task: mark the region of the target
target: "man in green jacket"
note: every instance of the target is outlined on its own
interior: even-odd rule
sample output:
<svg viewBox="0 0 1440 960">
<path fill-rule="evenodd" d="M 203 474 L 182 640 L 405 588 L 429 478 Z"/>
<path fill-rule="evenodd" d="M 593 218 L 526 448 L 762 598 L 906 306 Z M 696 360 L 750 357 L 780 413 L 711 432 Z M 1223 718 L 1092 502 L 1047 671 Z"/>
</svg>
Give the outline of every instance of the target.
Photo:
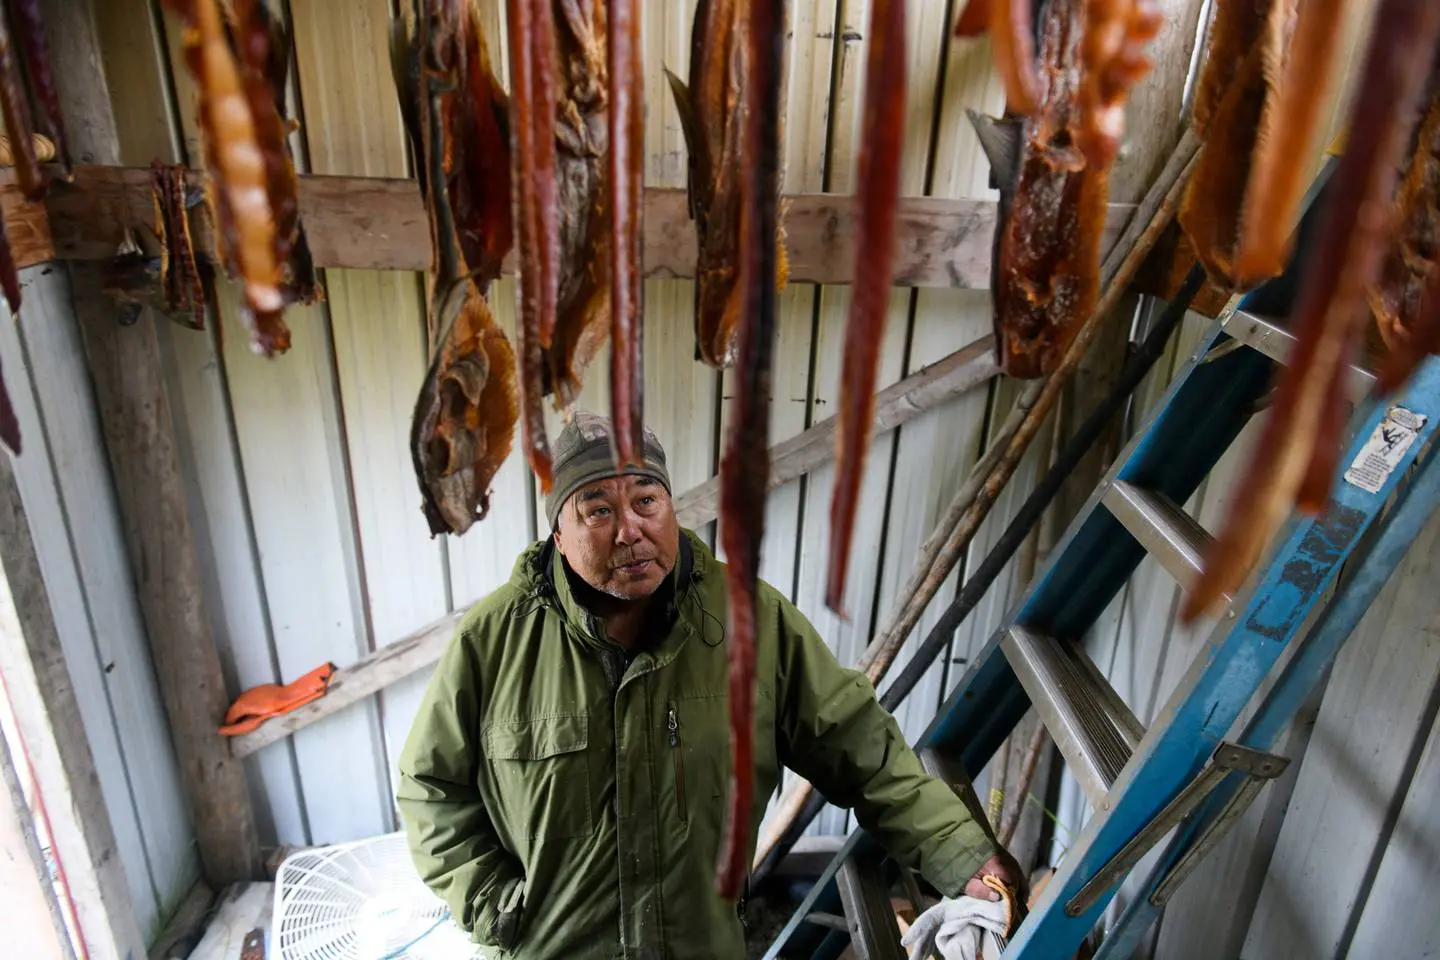
<svg viewBox="0 0 1440 960">
<path fill-rule="evenodd" d="M 726 593 L 722 565 L 693 533 L 679 529 L 663 452 L 652 431 L 645 430 L 644 465 L 615 476 L 607 419 L 578 412 L 554 444 L 554 482 L 545 506 L 552 535 L 523 552 L 508 583 L 475 605 L 437 667 L 400 760 L 398 800 L 419 874 L 489 955 L 525 959 L 744 957 L 743 933 L 736 908 L 716 895 L 714 879 L 731 761 L 726 702 Z M 784 765 L 809 780 L 832 802 L 855 810 L 858 819 L 897 859 L 920 870 L 945 896 L 995 897 L 979 879 L 992 874 L 1018 887 L 1019 871 L 946 784 L 928 776 L 863 674 L 842 668 L 803 615 L 775 590 L 762 582 L 758 596 L 754 810 L 764 810 Z M 753 851 L 759 824 L 752 824 L 748 849 Z"/>
</svg>

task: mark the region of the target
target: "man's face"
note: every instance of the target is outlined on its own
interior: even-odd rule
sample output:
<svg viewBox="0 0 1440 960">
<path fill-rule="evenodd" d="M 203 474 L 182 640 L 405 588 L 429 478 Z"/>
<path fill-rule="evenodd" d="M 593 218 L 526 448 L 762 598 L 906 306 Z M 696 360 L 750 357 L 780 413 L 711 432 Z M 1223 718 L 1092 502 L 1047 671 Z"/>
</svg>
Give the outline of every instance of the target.
<svg viewBox="0 0 1440 960">
<path fill-rule="evenodd" d="M 589 483 L 573 493 L 560 512 L 555 542 L 571 569 L 593 588 L 621 600 L 639 600 L 651 596 L 674 568 L 679 548 L 679 527 L 670 497 L 662 484 L 648 477 L 622 476 Z"/>
</svg>

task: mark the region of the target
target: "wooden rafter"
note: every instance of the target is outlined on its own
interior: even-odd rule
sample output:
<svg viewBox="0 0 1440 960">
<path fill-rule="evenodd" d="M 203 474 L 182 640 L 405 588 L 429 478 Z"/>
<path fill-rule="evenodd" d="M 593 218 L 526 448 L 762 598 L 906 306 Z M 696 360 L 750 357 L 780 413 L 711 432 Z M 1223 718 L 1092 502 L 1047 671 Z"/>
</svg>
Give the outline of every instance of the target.
<svg viewBox="0 0 1440 960">
<path fill-rule="evenodd" d="M 128 228 L 145 244 L 153 215 L 148 168 L 81 165 L 72 185 L 56 184 L 43 205 L 23 202 L 8 173 L 0 181 L 0 201 L 18 265 L 22 267 L 49 260 L 104 260 L 114 256 Z M 300 177 L 300 210 L 317 267 L 425 271 L 430 267 L 429 235 L 420 195 L 413 180 L 309 175 Z M 895 281 L 897 287 L 988 288 L 996 204 L 990 200 L 907 198 L 900 203 Z M 787 197 L 785 225 L 792 283 L 849 283 L 852 268 L 851 239 L 854 228 L 851 196 L 835 194 L 803 194 Z M 682 189 L 646 189 L 643 270 L 649 278 L 690 278 L 695 274 L 695 237 Z M 198 251 L 214 255 L 214 241 L 206 216 L 192 217 Z M 1133 208 L 1132 204 L 1111 204 L 1107 242 L 1112 242 Z M 505 263 L 505 273 L 514 273 L 514 253 Z"/>
</svg>

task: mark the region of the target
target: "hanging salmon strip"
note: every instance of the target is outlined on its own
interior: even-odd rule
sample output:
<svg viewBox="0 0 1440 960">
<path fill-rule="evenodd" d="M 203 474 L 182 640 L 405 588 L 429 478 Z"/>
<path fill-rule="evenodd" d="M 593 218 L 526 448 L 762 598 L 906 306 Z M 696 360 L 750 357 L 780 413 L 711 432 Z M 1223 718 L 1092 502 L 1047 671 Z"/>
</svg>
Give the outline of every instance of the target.
<svg viewBox="0 0 1440 960">
<path fill-rule="evenodd" d="M 841 381 L 842 404 L 837 423 L 835 478 L 830 509 L 830 550 L 826 605 L 843 616 L 843 597 L 864 465 L 873 426 L 876 379 L 893 278 L 895 234 L 906 111 L 906 25 L 904 0 L 878 0 L 872 5 L 869 32 L 872 46 L 867 64 L 861 152 L 858 167 L 854 289 L 846 332 Z"/>
<path fill-rule="evenodd" d="M 608 174 L 612 225 L 611 272 L 614 283 L 611 296 L 611 406 L 613 454 L 618 467 L 643 464 L 643 351 L 641 254 L 644 139 L 644 113 L 640 5 L 637 0 L 611 0 L 607 35 L 609 67 L 608 136 Z"/>
<path fill-rule="evenodd" d="M 779 174 L 779 92 L 785 33 L 783 0 L 750 0 L 746 11 L 751 72 L 742 93 L 747 105 L 741 155 L 743 205 L 740 220 L 740 320 L 736 369 L 737 399 L 721 465 L 719 534 L 727 557 L 726 576 L 729 608 L 727 697 L 733 762 L 717 872 L 717 889 L 722 897 L 734 900 L 747 873 L 754 794 L 754 707 L 756 659 L 756 598 L 769 466 L 769 406 L 776 314 L 776 247 L 771 241 L 778 227 L 777 194 Z"/>
</svg>

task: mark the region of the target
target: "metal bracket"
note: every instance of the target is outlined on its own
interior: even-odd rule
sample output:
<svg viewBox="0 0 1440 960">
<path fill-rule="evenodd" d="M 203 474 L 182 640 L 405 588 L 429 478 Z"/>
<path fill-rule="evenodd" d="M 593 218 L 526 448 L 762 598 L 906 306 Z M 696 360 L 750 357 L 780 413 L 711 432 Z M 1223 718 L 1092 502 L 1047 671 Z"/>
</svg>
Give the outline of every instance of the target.
<svg viewBox="0 0 1440 960">
<path fill-rule="evenodd" d="M 1069 916 L 1082 916 L 1110 886 L 1118 882 L 1174 827 L 1187 817 L 1232 773 L 1240 773 L 1247 781 L 1238 794 L 1248 795 L 1244 802 L 1246 806 L 1265 782 L 1278 776 L 1288 767 L 1289 759 L 1255 750 L 1226 741 L 1217 747 L 1205 768 L 1082 887 L 1064 908 Z M 1213 828 L 1165 880 L 1167 897 L 1204 854 L 1218 842 L 1219 836 Z M 1237 810 L 1227 809 L 1224 827 L 1217 823 L 1220 833 L 1244 811 L 1243 805 Z"/>
<path fill-rule="evenodd" d="M 900 942 L 900 934 L 878 859 L 862 856 L 852 856 L 845 860 L 836 877 L 855 955 L 861 960 L 908 960 Z"/>
<path fill-rule="evenodd" d="M 1274 777 L 1248 776 L 1221 813 L 1205 831 L 1195 838 L 1182 856 L 1158 884 L 1149 899 L 1156 906 L 1163 906 L 1204 857 L 1217 846 L 1230 829 L 1244 814 L 1267 780 Z"/>
</svg>

